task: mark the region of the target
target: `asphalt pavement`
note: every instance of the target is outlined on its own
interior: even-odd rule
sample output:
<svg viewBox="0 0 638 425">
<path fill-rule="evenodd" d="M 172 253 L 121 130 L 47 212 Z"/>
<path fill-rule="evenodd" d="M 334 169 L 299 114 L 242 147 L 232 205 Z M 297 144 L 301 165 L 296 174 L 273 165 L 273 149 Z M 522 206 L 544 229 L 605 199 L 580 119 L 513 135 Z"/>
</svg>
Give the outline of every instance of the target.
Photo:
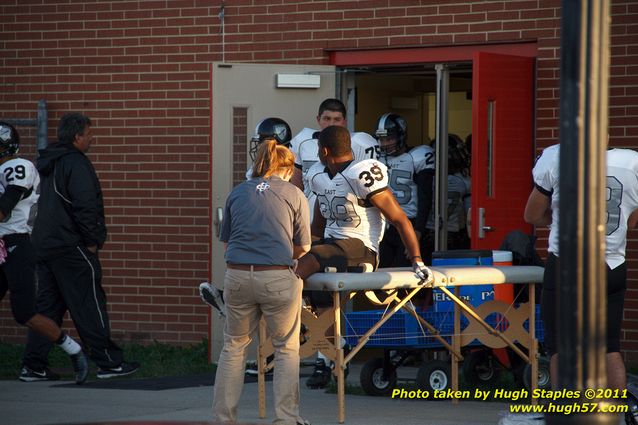
<svg viewBox="0 0 638 425">
<path fill-rule="evenodd" d="M 138 379 L 122 379 L 98 380 L 93 375 L 86 385 L 79 386 L 69 381 L 23 383 L 17 380 L 0 380 L 0 425 L 35 425 L 125 422 L 148 424 L 160 422 L 201 423 L 212 422 L 212 375 L 208 376 Z M 494 425 L 508 415 L 508 403 L 472 401 L 397 399 L 364 395 L 346 394 L 346 425 L 467 425 Z M 327 425 L 338 424 L 336 394 L 320 390 L 308 390 L 304 383 L 311 370 L 305 366 L 302 370 L 301 387 L 301 415 L 314 425 Z M 247 382 L 244 387 L 239 409 L 239 421 L 244 423 L 268 424 L 273 420 L 271 384 L 267 383 L 267 417 L 259 419 L 257 382 Z M 399 387 L 416 376 L 416 369 L 406 367 L 399 369 Z M 347 380 L 349 384 L 358 385 L 359 371 L 355 363 Z M 529 424 L 541 425 L 543 421 L 534 421 Z"/>
</svg>

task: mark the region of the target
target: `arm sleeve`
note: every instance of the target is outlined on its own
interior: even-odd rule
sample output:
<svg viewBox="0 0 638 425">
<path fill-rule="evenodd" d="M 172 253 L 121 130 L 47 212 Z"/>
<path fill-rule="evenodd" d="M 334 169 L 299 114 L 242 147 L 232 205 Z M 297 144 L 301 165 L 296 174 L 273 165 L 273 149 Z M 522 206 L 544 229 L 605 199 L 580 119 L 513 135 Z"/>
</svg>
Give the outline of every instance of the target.
<svg viewBox="0 0 638 425">
<path fill-rule="evenodd" d="M 0 210 L 5 217 L 9 216 L 20 200 L 30 195 L 32 191 L 36 189 L 34 187 L 38 173 L 32 162 L 20 158 L 5 162 L 2 166 L 1 172 L 6 175 L 6 187 L 0 197 Z"/>
<path fill-rule="evenodd" d="M 4 193 L 0 196 L 0 212 L 6 217 L 8 217 L 17 204 L 22 198 L 27 189 L 21 186 L 10 185 L 6 187 L 6 188 Z"/>
<path fill-rule="evenodd" d="M 386 166 L 380 162 L 375 160 L 365 160 L 353 165 L 348 172 L 348 179 L 356 196 L 361 199 L 367 200 L 372 196 L 388 188 L 388 171 Z"/>
<path fill-rule="evenodd" d="M 558 149 L 551 147 L 543 151 L 543 152 L 538 158 L 534 166 L 532 173 L 535 187 L 542 193 L 547 196 L 550 196 L 553 191 L 554 184 L 556 181 L 556 176 L 554 171 L 558 166 Z"/>
<path fill-rule="evenodd" d="M 414 223 L 415 230 L 422 232 L 425 232 L 427 221 L 431 211 L 433 195 L 433 189 L 434 169 L 426 169 L 415 174 L 415 182 L 417 186 L 417 214 Z"/>
<path fill-rule="evenodd" d="M 309 245 L 311 244 L 310 226 L 310 219 L 309 208 L 307 200 L 301 191 L 299 191 L 296 202 L 298 206 L 294 214 L 293 233 L 293 244 L 298 246 Z"/>
<path fill-rule="evenodd" d="M 66 187 L 71 204 L 71 217 L 78 227 L 84 243 L 87 246 L 101 245 L 101 234 L 103 233 L 99 224 L 101 220 L 99 208 L 99 195 L 100 189 L 97 182 L 97 177 L 87 158 L 84 162 L 75 162 L 69 167 L 68 178 Z"/>
</svg>

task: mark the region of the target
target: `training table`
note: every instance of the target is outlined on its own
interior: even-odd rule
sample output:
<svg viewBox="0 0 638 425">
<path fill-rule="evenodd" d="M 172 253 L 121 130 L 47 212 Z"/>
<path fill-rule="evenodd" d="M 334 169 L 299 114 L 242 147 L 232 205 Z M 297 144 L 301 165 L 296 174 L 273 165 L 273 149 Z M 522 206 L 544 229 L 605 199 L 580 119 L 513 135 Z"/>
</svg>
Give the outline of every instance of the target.
<svg viewBox="0 0 638 425">
<path fill-rule="evenodd" d="M 345 392 L 344 371 L 346 366 L 365 345 L 369 339 L 393 314 L 402 309 L 410 314 L 431 332 L 452 355 L 451 377 L 453 390 L 458 390 L 458 363 L 463 360 L 460 348 L 476 339 L 489 348 L 509 347 L 527 363 L 531 365 L 531 391 L 537 387 L 538 367 L 537 361 L 538 349 L 535 333 L 535 283 L 542 282 L 544 268 L 536 266 L 456 266 L 451 267 L 432 267 L 433 279 L 428 282 L 420 281 L 411 270 L 406 268 L 390 268 L 364 273 L 315 273 L 304 282 L 304 290 L 331 291 L 334 300 L 333 307 L 318 317 L 306 308 L 302 308 L 302 322 L 305 327 L 305 341 L 300 348 L 300 358 L 307 358 L 320 351 L 335 363 L 339 423 L 345 423 Z M 365 292 L 367 297 L 375 303 L 388 305 L 386 312 L 358 341 L 347 356 L 334 342 L 341 340 L 341 317 L 343 304 L 354 297 L 359 292 Z M 416 313 L 409 302 L 420 290 L 428 288 L 438 288 L 454 302 L 454 332 L 451 345 L 442 337 L 432 325 Z M 459 287 L 467 285 L 504 284 L 514 284 L 519 283 L 528 284 L 528 302 L 515 307 L 502 301 L 492 300 L 475 307 L 459 298 Z M 263 319 L 259 329 L 258 365 L 259 409 L 261 418 L 265 417 L 266 407 L 265 394 L 265 371 L 273 365 L 266 365 L 266 357 L 274 352 L 267 334 Z M 484 319 L 495 312 L 507 318 L 507 329 L 502 331 L 491 326 Z M 470 322 L 461 333 L 460 316 L 461 309 Z M 388 294 L 381 302 L 374 291 L 384 291 Z M 326 330 L 334 325 L 334 336 L 325 336 Z M 522 351 L 519 346 L 527 348 L 529 355 Z M 527 320 L 528 330 L 523 327 Z"/>
</svg>

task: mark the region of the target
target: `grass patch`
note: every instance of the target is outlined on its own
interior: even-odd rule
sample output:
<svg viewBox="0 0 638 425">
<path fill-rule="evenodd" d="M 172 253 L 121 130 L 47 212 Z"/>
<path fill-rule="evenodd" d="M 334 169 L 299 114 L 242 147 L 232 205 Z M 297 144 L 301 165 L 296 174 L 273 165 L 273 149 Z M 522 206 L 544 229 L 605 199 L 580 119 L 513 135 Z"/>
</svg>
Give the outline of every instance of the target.
<svg viewBox="0 0 638 425">
<path fill-rule="evenodd" d="M 148 345 L 130 344 L 123 345 L 126 361 L 137 361 L 141 363 L 141 369 L 136 373 L 128 377 L 135 378 L 191 375 L 215 372 L 215 366 L 208 363 L 207 349 L 208 345 L 207 339 L 198 344 L 187 347 L 179 347 L 157 342 Z M 9 344 L 0 342 L 0 379 L 16 379 L 19 373 L 25 346 L 18 344 Z M 65 378 L 72 379 L 72 370 L 68 356 L 59 347 L 54 347 L 49 355 L 50 368 L 59 373 Z M 90 363 L 94 374 L 97 369 L 94 363 Z"/>
</svg>

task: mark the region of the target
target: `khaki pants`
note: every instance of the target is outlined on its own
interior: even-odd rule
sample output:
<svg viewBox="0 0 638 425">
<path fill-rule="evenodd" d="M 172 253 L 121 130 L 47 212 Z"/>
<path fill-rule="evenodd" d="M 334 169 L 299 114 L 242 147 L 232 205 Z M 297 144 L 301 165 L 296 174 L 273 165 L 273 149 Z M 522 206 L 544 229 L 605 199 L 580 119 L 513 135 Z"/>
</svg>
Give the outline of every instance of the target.
<svg viewBox="0 0 638 425">
<path fill-rule="evenodd" d="M 299 341 L 301 306 L 301 294 L 303 283 L 291 270 L 250 271 L 233 269 L 227 269 L 225 276 L 224 297 L 227 310 L 227 316 L 224 331 L 224 344 L 218 363 L 214 388 L 213 411 L 215 420 L 222 422 L 235 422 L 237 418 L 237 407 L 243 386 L 247 348 L 262 316 L 266 321 L 268 332 L 271 337 L 275 353 L 275 362 L 273 383 L 275 424 L 293 425 L 302 420 L 299 416 Z"/>
</svg>

